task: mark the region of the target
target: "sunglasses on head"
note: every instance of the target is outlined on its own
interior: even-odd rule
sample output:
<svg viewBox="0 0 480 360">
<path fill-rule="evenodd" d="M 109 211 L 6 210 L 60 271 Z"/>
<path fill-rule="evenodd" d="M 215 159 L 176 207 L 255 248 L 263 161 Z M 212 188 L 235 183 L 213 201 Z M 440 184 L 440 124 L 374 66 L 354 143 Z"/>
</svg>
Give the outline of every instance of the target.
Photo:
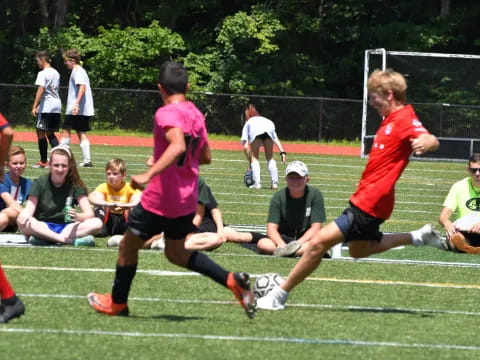
<svg viewBox="0 0 480 360">
<path fill-rule="evenodd" d="M 469 171 L 473 174 L 477 174 L 475 173 L 480 172 L 480 168 L 477 168 L 469 167 Z"/>
</svg>

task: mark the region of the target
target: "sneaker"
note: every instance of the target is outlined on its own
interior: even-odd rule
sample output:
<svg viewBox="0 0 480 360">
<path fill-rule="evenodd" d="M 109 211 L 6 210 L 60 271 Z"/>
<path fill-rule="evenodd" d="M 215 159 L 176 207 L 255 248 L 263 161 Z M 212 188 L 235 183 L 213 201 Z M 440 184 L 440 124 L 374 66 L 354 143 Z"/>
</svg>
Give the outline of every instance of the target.
<svg viewBox="0 0 480 360">
<path fill-rule="evenodd" d="M 153 241 L 150 247 L 152 249 L 160 250 L 164 250 L 165 248 L 165 240 L 163 236 L 160 237 L 160 238 Z"/>
<path fill-rule="evenodd" d="M 91 161 L 81 161 L 83 162 L 79 163 L 79 166 L 82 167 L 93 167 L 93 165 Z"/>
<path fill-rule="evenodd" d="M 441 237 L 438 232 L 434 230 L 432 224 L 426 224 L 421 228 L 410 233 L 412 237 L 412 242 L 414 246 L 429 246 L 444 250 L 447 249 L 445 242 Z"/>
<path fill-rule="evenodd" d="M 227 286 L 233 293 L 244 309 L 248 317 L 251 318 L 255 317 L 256 307 L 255 301 L 253 293 L 250 288 L 250 276 L 246 273 L 237 273 L 229 272 L 227 279 Z"/>
<path fill-rule="evenodd" d="M 25 307 L 23 303 L 18 297 L 14 296 L 15 297 L 11 300 L 15 302 L 12 304 L 6 304 L 4 299 L 1 306 L 0 307 L 0 323 L 6 323 L 12 319 L 18 317 L 22 316 L 25 312 Z"/>
<path fill-rule="evenodd" d="M 30 167 L 35 168 L 49 168 L 48 160 L 47 162 L 38 161 L 38 162 Z"/>
<path fill-rule="evenodd" d="M 283 257 L 287 257 L 294 256 L 301 246 L 300 242 L 295 240 L 290 242 L 283 247 L 278 247 L 274 250 L 273 254 L 274 256 Z"/>
<path fill-rule="evenodd" d="M 288 292 L 282 289 L 278 286 L 277 286 L 269 292 L 266 296 L 257 299 L 257 309 L 271 310 L 276 311 L 285 309 L 285 304 L 288 297 Z"/>
<path fill-rule="evenodd" d="M 261 189 L 261 184 L 256 184 L 256 183 L 250 186 L 248 187 L 251 189 Z"/>
<path fill-rule="evenodd" d="M 28 243 L 34 246 L 47 246 L 54 245 L 54 243 L 44 239 L 34 236 L 30 236 L 28 239 Z"/>
<path fill-rule="evenodd" d="M 279 190 L 278 189 L 278 183 L 276 182 L 272 182 L 271 189 L 275 191 Z"/>
<path fill-rule="evenodd" d="M 129 311 L 127 303 L 121 304 L 117 304 L 113 302 L 111 294 L 101 294 L 92 292 L 87 295 L 87 298 L 90 306 L 98 312 L 104 313 L 108 315 L 115 316 L 129 316 Z"/>
<path fill-rule="evenodd" d="M 94 238 L 92 235 L 88 235 L 86 236 L 74 239 L 73 244 L 75 246 L 84 246 L 91 247 L 95 246 L 95 243 Z"/>
<path fill-rule="evenodd" d="M 114 235 L 108 239 L 107 244 L 108 247 L 118 247 L 123 238 L 123 235 Z"/>
</svg>

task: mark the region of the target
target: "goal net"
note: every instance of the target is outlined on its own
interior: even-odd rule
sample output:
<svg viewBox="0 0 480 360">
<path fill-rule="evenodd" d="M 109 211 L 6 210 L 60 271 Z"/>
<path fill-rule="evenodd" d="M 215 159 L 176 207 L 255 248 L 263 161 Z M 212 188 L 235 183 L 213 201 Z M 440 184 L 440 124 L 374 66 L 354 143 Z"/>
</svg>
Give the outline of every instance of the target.
<svg viewBox="0 0 480 360">
<path fill-rule="evenodd" d="M 408 102 L 413 105 L 420 120 L 428 130 L 439 138 L 441 145 L 438 151 L 429 153 L 420 158 L 452 160 L 465 160 L 474 152 L 480 152 L 480 75 L 480 56 L 474 55 L 388 51 L 384 49 L 365 50 L 363 103 L 362 120 L 362 146 L 361 153 L 362 157 L 368 156 L 376 130 L 382 120 L 376 111 L 368 105 L 367 79 L 372 70 L 391 68 L 405 76 L 408 87 L 407 94 Z"/>
</svg>

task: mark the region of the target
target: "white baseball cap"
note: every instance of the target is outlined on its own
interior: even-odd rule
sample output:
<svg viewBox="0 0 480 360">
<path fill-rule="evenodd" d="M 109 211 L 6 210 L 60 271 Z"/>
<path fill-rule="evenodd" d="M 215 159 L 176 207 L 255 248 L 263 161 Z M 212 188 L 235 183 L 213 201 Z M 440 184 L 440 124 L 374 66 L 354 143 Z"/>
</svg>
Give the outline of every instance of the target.
<svg viewBox="0 0 480 360">
<path fill-rule="evenodd" d="M 303 177 L 308 175 L 309 174 L 307 166 L 302 162 L 300 161 L 293 161 L 288 164 L 286 169 L 285 174 L 288 175 L 291 173 L 296 173 L 299 175 Z"/>
</svg>

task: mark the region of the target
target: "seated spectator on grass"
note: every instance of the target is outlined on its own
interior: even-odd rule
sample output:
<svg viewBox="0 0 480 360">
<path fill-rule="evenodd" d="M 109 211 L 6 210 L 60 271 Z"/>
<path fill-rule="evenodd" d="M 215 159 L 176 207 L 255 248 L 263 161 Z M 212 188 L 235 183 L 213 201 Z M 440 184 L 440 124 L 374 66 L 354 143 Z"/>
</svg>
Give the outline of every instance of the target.
<svg viewBox="0 0 480 360">
<path fill-rule="evenodd" d="M 222 214 L 209 186 L 205 182 L 202 177 L 199 177 L 199 184 L 198 188 L 199 194 L 196 212 L 193 221 L 194 224 L 197 228 L 197 232 L 187 235 L 185 244 L 185 248 L 189 250 L 214 250 L 226 242 L 243 243 L 248 243 L 255 242 L 266 236 L 253 232 L 239 232 L 229 227 L 224 225 Z M 163 249 L 163 239 L 161 234 L 148 240 L 145 244 L 144 248 Z M 108 240 L 108 246 L 118 246 L 118 243 Z"/>
<path fill-rule="evenodd" d="M 106 182 L 98 185 L 94 191 L 89 194 L 88 198 L 91 204 L 95 205 L 95 216 L 101 220 L 103 224 L 102 231 L 97 235 L 101 237 L 115 235 L 122 235 L 126 230 L 129 210 L 139 203 L 141 196 L 141 191 L 137 189 L 133 189 L 129 183 L 125 182 L 127 171 L 126 163 L 121 159 L 111 159 L 106 163 L 105 172 Z"/>
<path fill-rule="evenodd" d="M 0 184 L 0 231 L 11 232 L 16 232 L 17 230 L 16 221 L 19 214 L 23 209 L 21 204 L 26 200 L 32 181 L 22 176 L 26 167 L 26 157 L 25 150 L 19 146 L 12 146 L 8 154 L 7 166 L 8 172 L 4 175 L 3 180 Z"/>
<path fill-rule="evenodd" d="M 287 187 L 276 192 L 273 196 L 270 203 L 267 227 L 267 232 L 268 238 L 264 238 L 258 241 L 257 246 L 258 250 L 262 253 L 285 257 L 292 256 L 301 256 L 308 243 L 311 239 L 321 228 L 326 219 L 323 196 L 320 191 L 308 185 L 310 179 L 307 166 L 302 161 L 294 161 L 289 163 L 286 169 L 286 177 Z"/>
<path fill-rule="evenodd" d="M 447 238 L 447 246 L 452 250 L 467 253 L 480 254 L 480 153 L 473 153 L 468 161 L 467 170 L 469 176 L 453 184 L 444 202 L 438 221 L 444 227 Z M 458 215 L 455 221 L 452 221 L 452 216 L 456 211 Z"/>
<path fill-rule="evenodd" d="M 25 207 L 17 218 L 17 223 L 20 230 L 28 237 L 30 242 L 34 245 L 63 244 L 71 244 L 77 246 L 95 246 L 93 235 L 99 233 L 103 225 L 100 219 L 96 218 L 87 196 L 87 189 L 79 175 L 73 155 L 69 147 L 65 145 L 59 145 L 51 150 L 50 157 L 50 168 L 49 173 L 34 180 Z M 79 205 L 81 212 L 77 212 L 74 208 L 75 204 Z"/>
</svg>

